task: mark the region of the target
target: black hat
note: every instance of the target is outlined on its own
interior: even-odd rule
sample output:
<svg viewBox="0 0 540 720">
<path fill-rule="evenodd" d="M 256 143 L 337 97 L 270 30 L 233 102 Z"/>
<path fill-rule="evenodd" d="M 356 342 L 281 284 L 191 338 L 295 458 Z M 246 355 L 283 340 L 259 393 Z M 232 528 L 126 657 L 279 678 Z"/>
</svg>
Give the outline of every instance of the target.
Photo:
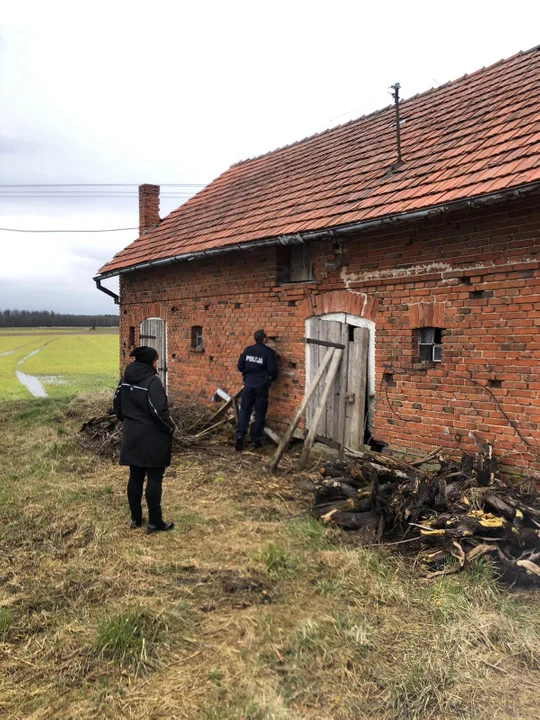
<svg viewBox="0 0 540 720">
<path fill-rule="evenodd" d="M 157 351 L 153 348 L 148 346 L 141 346 L 136 348 L 130 353 L 130 357 L 134 357 L 136 362 L 139 362 L 151 366 L 154 361 L 158 355 Z"/>
</svg>

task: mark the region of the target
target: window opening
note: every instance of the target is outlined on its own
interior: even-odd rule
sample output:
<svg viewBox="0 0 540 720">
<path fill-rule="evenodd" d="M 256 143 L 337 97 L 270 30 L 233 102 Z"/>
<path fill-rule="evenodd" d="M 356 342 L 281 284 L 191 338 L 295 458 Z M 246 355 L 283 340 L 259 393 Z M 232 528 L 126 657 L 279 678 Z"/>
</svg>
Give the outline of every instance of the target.
<svg viewBox="0 0 540 720">
<path fill-rule="evenodd" d="M 286 246 L 277 246 L 276 251 L 276 278 L 278 283 L 308 282 L 313 280 L 313 266 L 312 249 L 310 245 L 303 243 L 301 244 Z"/>
<path fill-rule="evenodd" d="M 135 345 L 135 327 L 130 325 L 129 330 L 128 339 L 128 343 L 130 347 Z"/>
<path fill-rule="evenodd" d="M 192 326 L 191 331 L 191 345 L 192 349 L 197 350 L 203 350 L 203 330 L 202 326 Z"/>
<path fill-rule="evenodd" d="M 442 329 L 440 328 L 427 327 L 418 330 L 418 346 L 419 358 L 421 362 L 441 362 L 442 356 Z"/>
</svg>

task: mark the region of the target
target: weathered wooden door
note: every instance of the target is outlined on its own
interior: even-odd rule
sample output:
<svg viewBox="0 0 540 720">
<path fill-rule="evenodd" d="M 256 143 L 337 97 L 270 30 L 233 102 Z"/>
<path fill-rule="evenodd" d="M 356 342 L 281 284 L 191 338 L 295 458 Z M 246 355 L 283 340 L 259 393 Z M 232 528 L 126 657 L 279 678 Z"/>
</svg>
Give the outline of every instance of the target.
<svg viewBox="0 0 540 720">
<path fill-rule="evenodd" d="M 167 325 L 166 321 L 160 318 L 154 317 L 143 320 L 140 325 L 140 344 L 149 346 L 153 348 L 158 352 L 159 358 L 158 374 L 165 388 L 166 388 L 167 358 Z"/>
<path fill-rule="evenodd" d="M 316 340 L 344 345 L 343 359 L 317 429 L 317 435 L 355 450 L 363 446 L 364 436 L 366 401 L 367 365 L 369 334 L 368 329 L 354 326 L 346 323 L 320 318 L 311 318 L 308 322 L 307 337 Z M 307 356 L 308 385 L 313 378 L 325 354 L 329 350 L 328 346 L 308 343 Z M 307 414 L 307 427 L 309 428 L 316 409 L 320 402 L 325 382 L 324 376 L 308 407 Z"/>
</svg>

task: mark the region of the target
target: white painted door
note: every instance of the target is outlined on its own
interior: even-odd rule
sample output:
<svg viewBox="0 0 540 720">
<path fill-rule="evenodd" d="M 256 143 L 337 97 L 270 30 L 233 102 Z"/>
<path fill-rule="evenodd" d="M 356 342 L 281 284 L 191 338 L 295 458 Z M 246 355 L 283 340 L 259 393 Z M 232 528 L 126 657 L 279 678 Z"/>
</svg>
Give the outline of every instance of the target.
<svg viewBox="0 0 540 720">
<path fill-rule="evenodd" d="M 167 358 L 167 325 L 166 321 L 160 318 L 153 317 L 143 320 L 140 325 L 140 345 L 145 345 L 153 348 L 158 352 L 159 358 L 158 373 L 165 388 L 166 388 Z"/>
<path fill-rule="evenodd" d="M 354 450 L 363 446 L 365 419 L 367 368 L 369 333 L 367 328 L 356 327 L 342 322 L 320 318 L 311 318 L 307 324 L 307 337 L 314 340 L 339 344 L 344 347 L 343 359 L 317 428 L 318 435 Z M 307 343 L 307 357 L 308 385 L 312 380 L 324 356 L 332 348 L 326 345 Z M 323 392 L 326 377 L 323 377 L 307 409 L 307 427 L 309 428 Z"/>
</svg>

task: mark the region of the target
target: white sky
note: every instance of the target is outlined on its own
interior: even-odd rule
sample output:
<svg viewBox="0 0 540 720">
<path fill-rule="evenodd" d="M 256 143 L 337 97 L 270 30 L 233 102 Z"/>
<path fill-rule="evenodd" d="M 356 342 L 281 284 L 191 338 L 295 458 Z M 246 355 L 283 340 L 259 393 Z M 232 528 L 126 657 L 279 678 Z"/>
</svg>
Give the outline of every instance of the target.
<svg viewBox="0 0 540 720">
<path fill-rule="evenodd" d="M 3 6 L 0 33 L 0 184 L 61 183 L 207 183 L 238 160 L 257 155 L 389 104 L 388 86 L 399 80 L 405 98 L 540 43 L 540 1 L 518 0 L 512 4 L 483 0 L 366 2 L 347 0 L 273 0 L 265 3 L 254 0 L 98 1 L 90 3 L 20 0 L 15 8 Z M 96 290 L 92 278 L 103 263 L 138 235 L 135 231 L 99 234 L 25 234 L 0 232 L 0 308 L 42 309 L 71 312 L 115 312 L 112 300 Z M 30 229 L 84 229 L 134 227 L 138 225 L 137 197 L 35 198 L 30 188 L 26 197 L 5 197 L 18 191 L 0 188 L 0 227 Z M 171 197 L 161 202 L 162 217 L 182 201 Z"/>
</svg>

